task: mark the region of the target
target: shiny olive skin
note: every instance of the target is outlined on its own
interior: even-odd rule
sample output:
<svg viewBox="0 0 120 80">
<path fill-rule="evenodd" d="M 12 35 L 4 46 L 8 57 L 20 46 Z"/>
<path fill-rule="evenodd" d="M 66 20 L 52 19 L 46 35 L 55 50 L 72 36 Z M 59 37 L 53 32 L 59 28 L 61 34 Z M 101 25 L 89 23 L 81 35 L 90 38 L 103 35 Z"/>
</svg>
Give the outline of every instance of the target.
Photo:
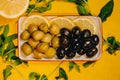
<svg viewBox="0 0 120 80">
<path fill-rule="evenodd" d="M 68 59 L 72 59 L 74 56 L 75 58 L 76 52 L 68 49 L 66 53 L 66 55 Z"/>
<path fill-rule="evenodd" d="M 60 31 L 60 34 L 63 36 L 71 37 L 71 31 L 70 30 L 66 28 L 62 28 Z"/>
<path fill-rule="evenodd" d="M 50 33 L 46 33 L 41 40 L 43 42 L 50 43 L 52 39 L 52 35 Z"/>
<path fill-rule="evenodd" d="M 80 49 L 80 45 L 77 41 L 77 43 L 75 43 L 71 45 L 70 44 L 70 48 L 76 52 Z"/>
<path fill-rule="evenodd" d="M 45 52 L 49 49 L 49 44 L 47 43 L 39 43 L 36 48 L 38 52 L 44 53 Z"/>
<path fill-rule="evenodd" d="M 45 23 L 41 23 L 43 24 L 39 25 L 39 29 L 44 32 L 47 33 L 49 30 L 49 28 L 47 24 Z"/>
<path fill-rule="evenodd" d="M 81 48 L 81 50 L 80 48 L 77 52 L 77 54 L 81 55 L 84 55 L 86 52 L 86 50 Z"/>
<path fill-rule="evenodd" d="M 32 52 L 32 48 L 28 43 L 24 43 L 21 47 L 21 49 L 25 56 L 29 56 Z"/>
<path fill-rule="evenodd" d="M 59 60 L 60 59 L 61 59 L 65 57 L 65 53 L 66 53 L 65 49 L 61 47 L 57 48 L 56 52 L 57 50 L 56 54 Z"/>
<path fill-rule="evenodd" d="M 55 38 L 54 36 L 51 42 L 52 47 L 54 48 L 58 48 L 60 44 L 59 43 L 59 39 L 56 35 Z"/>
<path fill-rule="evenodd" d="M 44 37 L 44 33 L 41 31 L 36 30 L 36 32 L 35 30 L 32 34 L 32 38 L 35 40 L 40 40 Z"/>
<path fill-rule="evenodd" d="M 82 48 L 85 49 L 92 49 L 90 48 L 94 47 L 93 42 L 90 38 L 85 39 L 82 43 Z"/>
<path fill-rule="evenodd" d="M 48 58 L 52 58 L 56 56 L 56 50 L 54 48 L 50 47 L 49 48 L 47 51 L 48 52 L 45 52 L 46 57 Z"/>
<path fill-rule="evenodd" d="M 74 37 L 78 37 L 80 35 L 81 31 L 81 29 L 77 26 L 76 26 L 72 29 L 72 33 Z"/>
<path fill-rule="evenodd" d="M 83 39 L 84 38 L 90 37 L 91 35 L 91 34 L 90 30 L 86 29 L 84 29 L 81 34 L 81 38 Z"/>
<path fill-rule="evenodd" d="M 22 32 L 20 36 L 21 39 L 24 40 L 28 40 L 30 37 L 30 33 L 26 30 Z"/>
<path fill-rule="evenodd" d="M 60 33 L 60 29 L 59 26 L 55 25 L 57 24 L 52 24 L 54 25 L 51 25 L 50 29 L 50 33 L 54 35 L 56 35 Z"/>
<path fill-rule="evenodd" d="M 35 48 L 33 51 L 33 57 L 37 59 L 40 59 L 44 57 L 45 55 L 45 54 L 38 52 Z"/>
<path fill-rule="evenodd" d="M 64 48 L 69 46 L 69 42 L 70 42 L 69 38 L 65 36 L 60 36 L 60 42 L 59 42 L 61 47 L 65 47 Z"/>
<path fill-rule="evenodd" d="M 90 58 L 96 55 L 98 51 L 99 50 L 95 47 L 91 49 L 86 52 L 86 56 L 89 58 Z"/>
<path fill-rule="evenodd" d="M 30 24 L 28 27 L 29 34 L 30 33 L 31 33 L 37 30 L 38 30 L 38 26 L 34 24 Z"/>
<path fill-rule="evenodd" d="M 28 38 L 28 42 L 31 47 L 34 48 L 38 45 L 36 44 L 39 44 L 39 41 L 33 40 L 35 39 L 30 38 L 29 40 Z"/>
<path fill-rule="evenodd" d="M 99 37 L 96 35 L 92 35 L 91 38 L 92 39 L 95 46 L 98 45 L 99 41 Z"/>
</svg>

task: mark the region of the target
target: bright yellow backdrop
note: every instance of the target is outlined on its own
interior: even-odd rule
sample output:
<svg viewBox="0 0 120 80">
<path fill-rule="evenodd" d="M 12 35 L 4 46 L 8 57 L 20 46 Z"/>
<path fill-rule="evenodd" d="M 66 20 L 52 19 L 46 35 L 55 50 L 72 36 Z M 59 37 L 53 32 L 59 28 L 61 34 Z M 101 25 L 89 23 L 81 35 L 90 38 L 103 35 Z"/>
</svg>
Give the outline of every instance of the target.
<svg viewBox="0 0 120 80">
<path fill-rule="evenodd" d="M 81 71 L 79 74 L 74 68 L 70 73 L 69 70 L 69 62 L 64 62 L 60 67 L 64 68 L 68 75 L 69 79 L 70 80 L 120 80 L 120 51 L 118 51 L 116 52 L 117 56 L 108 54 L 105 50 L 106 46 L 106 44 L 103 48 L 103 51 L 101 59 L 97 61 L 94 65 L 92 65 L 87 68 L 85 68 L 82 66 L 83 62 L 75 62 L 78 63 L 80 65 Z M 109 36 L 115 36 L 120 42 L 120 19 L 120 0 L 114 0 L 115 4 L 114 9 L 112 14 L 108 19 L 107 21 L 103 23 L 103 35 L 106 39 Z M 44 74 L 49 75 L 56 67 L 60 62 L 46 62 L 36 61 L 38 62 L 29 61 L 29 65 L 28 67 L 24 65 L 23 64 L 17 67 L 26 78 L 27 78 L 30 72 L 37 72 L 41 74 Z M 76 8 L 76 7 L 77 6 L 72 3 L 65 2 L 60 0 L 53 2 L 53 5 L 52 10 L 49 11 L 43 14 L 58 14 L 58 15 L 62 14 L 67 15 L 67 14 L 72 15 L 78 15 Z M 93 15 L 98 15 L 100 10 L 101 9 L 103 5 L 105 5 L 108 0 L 89 0 L 89 4 L 91 8 L 91 11 Z M 0 17 L 0 25 L 6 24 L 10 24 L 10 34 L 15 33 L 17 33 L 17 23 L 18 17 L 17 19 L 13 19 L 9 20 L 2 17 Z M 12 70 L 12 75 L 7 79 L 10 80 L 22 80 L 22 79 L 18 73 L 16 71 Z M 6 65 L 6 63 L 5 65 L 0 57 L 0 80 L 3 80 L 3 76 L 2 72 Z M 49 80 L 55 80 L 55 78 L 54 77 L 58 75 L 58 70 L 56 70 L 49 78 Z"/>
</svg>

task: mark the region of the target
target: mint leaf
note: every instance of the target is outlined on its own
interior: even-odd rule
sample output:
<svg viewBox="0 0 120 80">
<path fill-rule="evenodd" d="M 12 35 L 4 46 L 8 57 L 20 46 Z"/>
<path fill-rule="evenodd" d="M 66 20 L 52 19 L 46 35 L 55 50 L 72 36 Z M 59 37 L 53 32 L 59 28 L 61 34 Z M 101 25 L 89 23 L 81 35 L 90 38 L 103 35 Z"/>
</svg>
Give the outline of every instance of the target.
<svg viewBox="0 0 120 80">
<path fill-rule="evenodd" d="M 0 32 L 2 30 L 3 26 L 0 26 Z"/>
<path fill-rule="evenodd" d="M 47 7 L 46 7 L 40 6 L 42 7 L 37 7 L 33 10 L 36 10 L 41 13 L 47 11 Z"/>
<path fill-rule="evenodd" d="M 109 37 L 107 38 L 108 48 L 105 50 L 109 52 L 108 53 L 112 54 L 111 55 L 117 51 L 118 50 L 120 50 L 120 42 L 116 40 L 114 36 Z"/>
<path fill-rule="evenodd" d="M 85 7 L 80 5 L 77 5 L 77 9 L 79 14 L 82 15 L 91 15 L 91 13 L 89 13 Z"/>
<path fill-rule="evenodd" d="M 87 62 L 86 62 L 82 65 L 86 68 L 92 64 L 96 62 L 94 61 L 89 61 Z"/>
<path fill-rule="evenodd" d="M 26 12 L 28 14 L 35 8 L 35 4 L 31 4 L 31 6 L 30 4 Z"/>
<path fill-rule="evenodd" d="M 60 79 L 63 78 L 64 80 L 68 80 L 68 77 L 66 73 L 63 68 L 60 67 L 59 70 L 59 76 L 56 77 L 56 79 Z"/>
<path fill-rule="evenodd" d="M 6 37 L 7 37 L 7 35 L 9 31 L 9 25 L 5 25 L 4 31 L 3 32 L 3 36 Z"/>
<path fill-rule="evenodd" d="M 47 76 L 44 74 L 42 75 L 40 80 L 48 80 Z"/>
<path fill-rule="evenodd" d="M 80 71 L 80 69 L 79 65 L 72 61 L 70 61 L 69 64 L 69 71 L 71 71 L 74 67 L 79 73 Z"/>
<path fill-rule="evenodd" d="M 40 80 L 40 75 L 39 74 L 35 72 L 31 72 L 29 75 L 29 80 Z"/>
<path fill-rule="evenodd" d="M 41 2 L 43 0 L 38 0 L 36 1 Z"/>
<path fill-rule="evenodd" d="M 109 1 L 101 10 L 99 14 L 99 18 L 100 16 L 103 22 L 107 20 L 108 17 L 112 14 L 114 6 L 114 1 L 113 0 L 109 0 Z"/>
<path fill-rule="evenodd" d="M 3 74 L 4 80 L 8 80 L 7 79 L 12 73 L 11 72 L 12 68 L 9 64 L 3 71 Z"/>
<path fill-rule="evenodd" d="M 16 39 L 17 39 L 18 34 L 17 36 L 17 34 L 13 34 L 9 36 L 7 38 L 6 36 L 5 43 L 8 43 Z"/>
</svg>

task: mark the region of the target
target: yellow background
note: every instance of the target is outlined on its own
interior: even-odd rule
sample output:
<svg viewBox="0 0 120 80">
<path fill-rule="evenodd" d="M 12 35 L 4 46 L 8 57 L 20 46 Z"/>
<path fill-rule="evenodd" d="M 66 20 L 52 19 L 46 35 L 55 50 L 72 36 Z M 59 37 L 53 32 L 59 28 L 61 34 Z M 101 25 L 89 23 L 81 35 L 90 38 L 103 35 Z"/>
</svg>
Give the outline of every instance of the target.
<svg viewBox="0 0 120 80">
<path fill-rule="evenodd" d="M 75 62 L 78 63 L 80 65 L 81 71 L 79 74 L 74 68 L 70 73 L 69 70 L 69 62 L 65 62 L 59 66 L 63 68 L 64 68 L 68 75 L 69 79 L 70 80 L 120 80 L 120 51 L 118 51 L 117 50 L 116 55 L 117 56 L 113 55 L 108 54 L 105 50 L 106 46 L 107 45 L 103 46 L 103 51 L 101 59 L 97 61 L 94 65 L 92 65 L 87 68 L 85 68 L 82 66 L 83 62 Z M 112 14 L 108 19 L 107 21 L 103 23 L 103 35 L 106 39 L 109 36 L 115 36 L 117 40 L 119 40 L 120 41 L 120 5 L 120 0 L 114 0 L 115 4 L 114 9 Z M 45 62 L 39 61 L 35 62 L 33 61 L 29 61 L 29 65 L 28 67 L 24 65 L 17 66 L 17 68 L 27 79 L 30 72 L 37 72 L 41 74 L 44 74 L 49 75 L 56 67 L 60 62 Z M 59 0 L 57 1 L 55 1 L 51 4 L 53 4 L 52 10 L 49 11 L 44 14 L 61 14 L 78 15 L 76 8 L 76 7 L 77 6 L 72 3 L 66 2 Z M 89 0 L 89 6 L 90 4 L 92 14 L 96 16 L 97 15 L 98 15 L 102 6 L 106 4 L 109 0 Z M 10 34 L 17 33 L 17 22 L 18 18 L 16 19 L 10 19 L 12 20 L 6 19 L 0 16 L 0 25 L 6 24 L 10 24 Z M 12 70 L 12 75 L 7 79 L 10 80 L 22 80 L 22 79 L 18 73 L 16 71 Z M 3 76 L 2 72 L 6 65 L 7 64 L 3 63 L 2 59 L 0 57 L 0 80 L 3 80 Z M 54 77 L 58 75 L 58 70 L 56 70 L 49 78 L 49 80 L 55 80 L 55 78 Z"/>
</svg>

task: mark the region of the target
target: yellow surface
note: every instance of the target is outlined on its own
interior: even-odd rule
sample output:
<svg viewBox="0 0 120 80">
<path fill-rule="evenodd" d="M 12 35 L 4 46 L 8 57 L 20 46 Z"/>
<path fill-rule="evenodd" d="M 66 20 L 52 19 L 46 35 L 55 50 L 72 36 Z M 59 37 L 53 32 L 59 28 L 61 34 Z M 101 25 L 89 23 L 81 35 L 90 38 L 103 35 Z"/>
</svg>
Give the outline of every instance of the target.
<svg viewBox="0 0 120 80">
<path fill-rule="evenodd" d="M 116 56 L 112 55 L 109 55 L 105 50 L 106 45 L 105 47 L 104 45 L 103 49 L 103 53 L 101 59 L 97 61 L 94 65 L 92 65 L 87 68 L 85 68 L 82 66 L 83 62 L 76 62 L 80 65 L 81 71 L 79 74 L 74 68 L 70 73 L 69 70 L 69 62 L 64 62 L 60 67 L 64 68 L 68 75 L 69 79 L 70 80 L 120 80 L 120 51 L 117 51 L 116 54 L 117 54 Z M 120 0 L 114 0 L 115 2 L 114 10 L 112 14 L 108 19 L 107 21 L 103 23 L 103 35 L 105 38 L 112 35 L 113 36 L 114 36 L 120 41 L 120 22 L 119 23 L 120 15 L 120 7 L 119 9 L 120 3 L 119 5 Z M 37 72 L 41 74 L 44 74 L 49 75 L 55 68 L 60 62 L 49 62 L 36 61 L 38 62 L 29 61 L 29 67 L 24 66 L 26 65 L 21 65 L 16 68 L 27 78 L 30 72 Z M 62 14 L 77 14 L 76 6 L 74 4 L 65 2 L 58 0 L 60 1 L 53 2 L 53 6 L 52 10 L 51 10 L 44 14 L 57 14 L 55 13 Z M 97 15 L 99 12 L 101 8 L 108 0 L 89 0 L 90 8 L 91 6 L 91 12 L 94 14 L 92 15 Z M 9 20 L 2 17 L 0 17 L 0 25 L 7 24 L 9 23 L 11 28 L 10 29 L 10 33 L 17 33 L 17 20 L 19 19 L 13 19 Z M 22 80 L 22 79 L 18 73 L 16 71 L 12 70 L 12 75 L 7 79 L 10 80 Z M 5 65 L 0 57 L 0 80 L 3 80 L 2 72 L 5 67 L 6 63 Z M 49 80 L 55 80 L 55 78 L 54 77 L 58 75 L 58 70 L 56 70 L 49 78 Z"/>
</svg>

